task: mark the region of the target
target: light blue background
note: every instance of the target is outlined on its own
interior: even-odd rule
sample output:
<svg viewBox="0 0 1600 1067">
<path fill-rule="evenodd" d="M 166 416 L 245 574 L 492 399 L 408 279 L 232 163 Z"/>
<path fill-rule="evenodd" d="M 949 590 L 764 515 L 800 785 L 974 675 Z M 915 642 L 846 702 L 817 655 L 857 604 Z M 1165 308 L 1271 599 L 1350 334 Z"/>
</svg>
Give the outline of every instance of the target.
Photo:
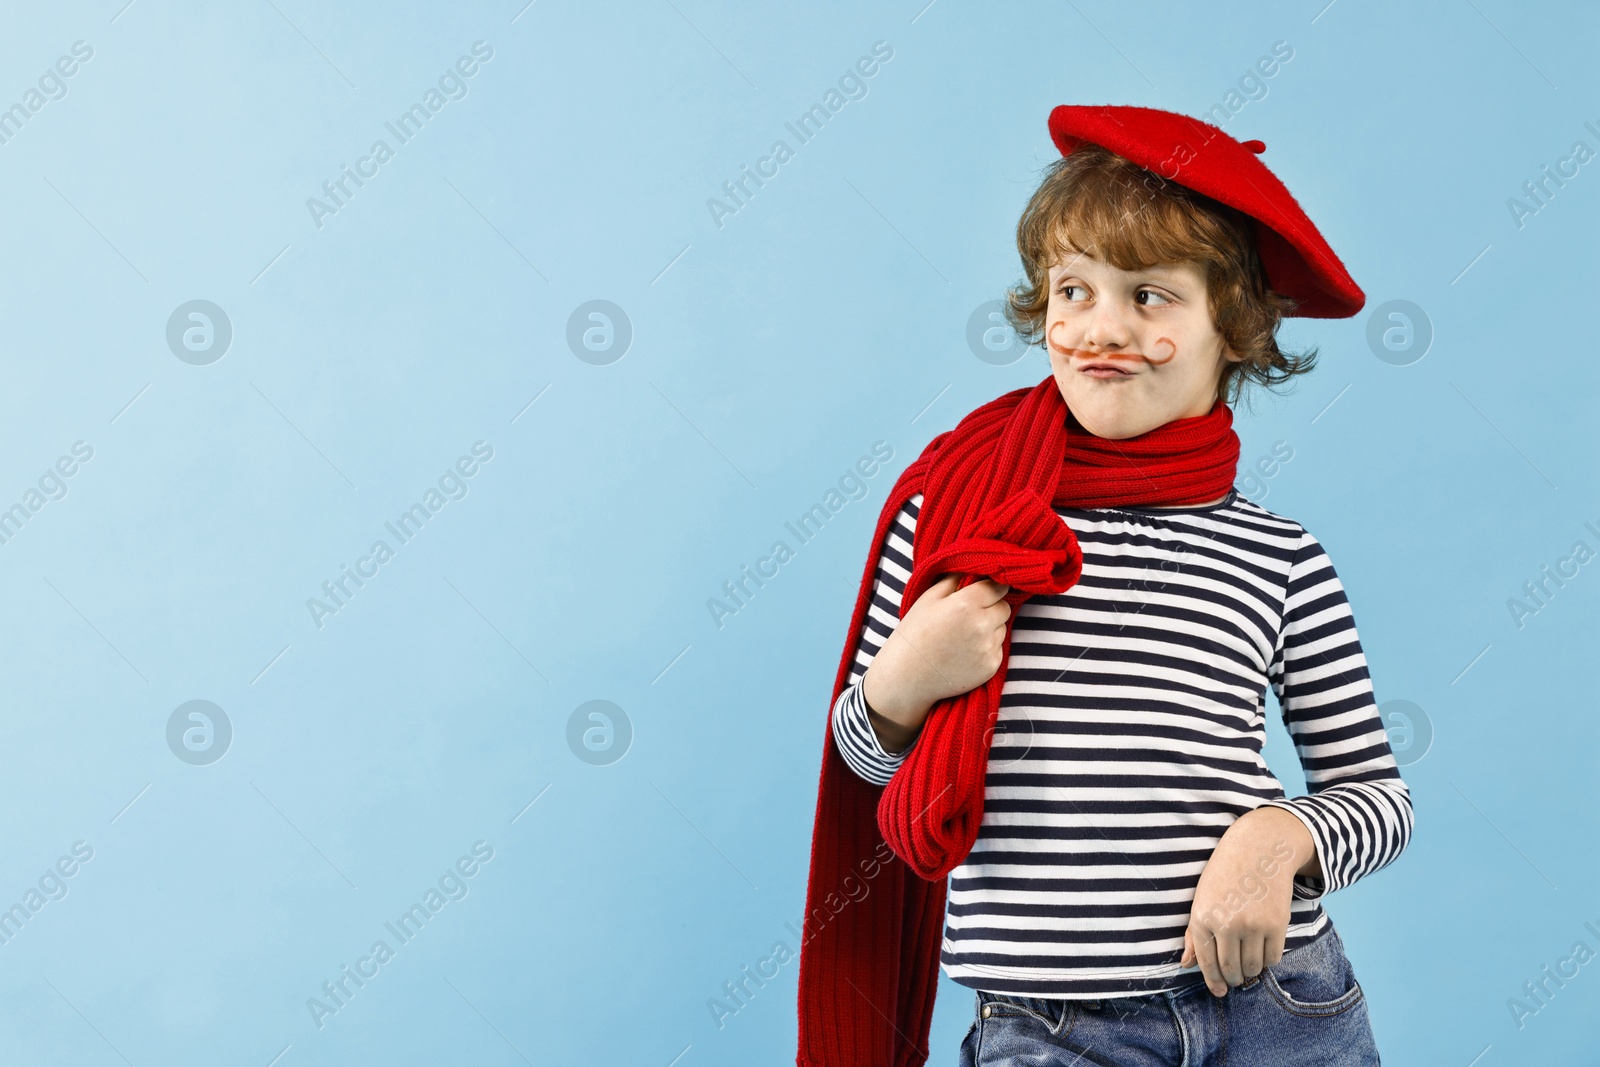
<svg viewBox="0 0 1600 1067">
<path fill-rule="evenodd" d="M 706 1002 L 790 934 L 802 911 L 826 708 L 872 526 L 894 474 L 971 407 L 1048 373 L 1040 351 L 998 368 L 967 348 L 967 316 L 1019 278 L 1014 222 L 1053 150 L 1044 121 L 1056 103 L 1130 103 L 1205 113 L 1280 39 L 1295 54 L 1223 128 L 1256 139 L 1377 306 L 1401 298 L 1424 308 L 1435 337 L 1420 361 L 1391 366 L 1367 346 L 1367 319 L 1290 322 L 1281 339 L 1323 350 L 1317 372 L 1238 415 L 1244 462 L 1291 444 L 1262 504 L 1305 523 L 1328 547 L 1352 599 L 1380 701 L 1412 700 L 1433 724 L 1432 748 L 1403 767 L 1418 811 L 1415 840 L 1395 865 L 1329 898 L 1390 1064 L 1593 1064 L 1600 963 L 1590 963 L 1519 1030 L 1506 1003 L 1600 925 L 1594 662 L 1600 563 L 1589 563 L 1519 629 L 1506 603 L 1582 540 L 1599 550 L 1593 319 L 1600 163 L 1589 163 L 1519 228 L 1506 202 L 1581 139 L 1600 149 L 1594 7 L 1572 3 L 1118 5 L 563 3 L 348 5 L 115 1 L 6 7 L 0 34 L 0 106 L 10 106 L 79 39 L 94 55 L 0 150 L 1 508 L 15 503 L 79 439 L 94 455 L 0 552 L 4 688 L 0 908 L 13 903 L 80 839 L 95 855 L 0 951 L 0 1060 L 32 1064 L 790 1064 L 796 1024 L 793 961 L 719 1029 Z M 880 439 L 895 450 L 887 469 L 720 629 L 706 606 Z M 320 630 L 305 604 L 480 439 L 494 458 Z M 480 39 L 494 57 L 319 230 L 305 204 Z M 306 1005 L 480 839 L 494 858 L 320 1030 Z M 878 40 L 894 55 L 796 157 L 719 228 L 705 202 L 756 160 Z M 635 332 L 624 358 L 600 367 L 576 358 L 564 338 L 572 310 L 594 298 L 621 305 Z M 167 717 L 191 698 L 217 702 L 235 731 L 220 762 L 191 767 L 167 748 Z M 191 298 L 217 302 L 235 330 L 223 359 L 196 367 L 167 348 L 166 319 Z M 592 767 L 567 746 L 568 717 L 594 698 L 620 705 L 635 731 L 625 759 Z M 951 1063 L 972 1015 L 972 991 L 941 978 L 930 1062 Z M 1280 723 L 1267 754 L 1292 794 L 1304 783 Z"/>
</svg>

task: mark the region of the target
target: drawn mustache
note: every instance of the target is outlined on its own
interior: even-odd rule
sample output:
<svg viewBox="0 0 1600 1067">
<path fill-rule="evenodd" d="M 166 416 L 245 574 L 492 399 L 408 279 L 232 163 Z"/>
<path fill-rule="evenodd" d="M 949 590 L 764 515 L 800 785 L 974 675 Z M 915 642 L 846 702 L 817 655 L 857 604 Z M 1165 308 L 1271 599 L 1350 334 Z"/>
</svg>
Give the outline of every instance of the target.
<svg viewBox="0 0 1600 1067">
<path fill-rule="evenodd" d="M 1096 352 L 1091 350 L 1067 346 L 1057 341 L 1053 335 L 1056 327 L 1064 327 L 1065 323 L 1057 320 L 1047 333 L 1047 339 L 1052 349 L 1065 355 L 1088 361 L 1097 361 L 1113 362 L 1125 360 L 1131 362 L 1141 360 L 1152 365 L 1163 365 L 1171 361 L 1176 355 L 1176 345 L 1168 337 L 1158 337 L 1152 345 L 1159 350 L 1163 345 L 1168 350 L 1159 357 L 1137 352 L 1111 351 Z"/>
</svg>

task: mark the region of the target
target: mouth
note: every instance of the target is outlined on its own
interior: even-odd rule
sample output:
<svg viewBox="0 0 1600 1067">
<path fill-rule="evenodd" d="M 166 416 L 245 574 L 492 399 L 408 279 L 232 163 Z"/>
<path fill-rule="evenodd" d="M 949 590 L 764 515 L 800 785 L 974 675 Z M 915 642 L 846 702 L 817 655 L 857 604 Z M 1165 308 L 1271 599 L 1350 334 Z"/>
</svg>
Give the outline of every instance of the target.
<svg viewBox="0 0 1600 1067">
<path fill-rule="evenodd" d="M 1131 372 L 1108 361 L 1098 361 L 1082 365 L 1078 368 L 1078 372 L 1092 378 L 1111 379 L 1131 378 L 1135 375 Z"/>
<path fill-rule="evenodd" d="M 1062 354 L 1077 363 L 1076 372 L 1090 378 L 1117 380 L 1134 377 L 1138 373 L 1129 366 L 1136 360 L 1147 360 L 1143 354 L 1131 352 L 1103 353 L 1089 350 L 1057 346 Z"/>
</svg>

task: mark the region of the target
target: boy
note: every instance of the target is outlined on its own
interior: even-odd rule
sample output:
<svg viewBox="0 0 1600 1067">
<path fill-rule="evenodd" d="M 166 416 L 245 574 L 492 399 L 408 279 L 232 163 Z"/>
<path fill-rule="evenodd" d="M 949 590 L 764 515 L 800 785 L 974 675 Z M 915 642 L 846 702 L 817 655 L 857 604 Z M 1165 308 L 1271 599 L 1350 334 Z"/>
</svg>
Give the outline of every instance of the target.
<svg viewBox="0 0 1600 1067">
<path fill-rule="evenodd" d="M 800 1067 L 924 1064 L 938 968 L 976 991 L 977 1015 L 961 1049 L 963 1064 L 1377 1064 L 1365 998 L 1319 898 L 1390 863 L 1409 843 L 1414 815 L 1378 713 L 1349 605 L 1326 552 L 1303 526 L 1241 498 L 1233 488 L 1239 449 L 1228 404 L 1250 380 L 1270 386 L 1310 369 L 1314 356 L 1282 353 L 1273 336 L 1282 316 L 1353 316 L 1365 297 L 1292 197 L 1257 157 L 1265 148 L 1188 117 L 1141 107 L 1061 107 L 1051 113 L 1050 132 L 1062 154 L 1028 204 L 1017 231 L 1027 281 L 1011 293 L 1011 318 L 1024 338 L 1046 344 L 1052 376 L 984 404 L 932 441 L 897 481 L 881 514 L 834 690 L 813 843 L 800 979 Z M 1290 800 L 1261 758 L 1266 686 L 1275 688 L 1312 793 Z"/>
</svg>

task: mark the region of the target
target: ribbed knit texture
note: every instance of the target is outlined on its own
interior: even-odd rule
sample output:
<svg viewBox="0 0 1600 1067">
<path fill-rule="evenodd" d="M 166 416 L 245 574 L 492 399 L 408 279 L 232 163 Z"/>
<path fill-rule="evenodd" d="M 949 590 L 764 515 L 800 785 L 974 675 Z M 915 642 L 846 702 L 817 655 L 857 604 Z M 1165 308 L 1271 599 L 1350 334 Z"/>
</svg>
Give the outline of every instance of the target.
<svg viewBox="0 0 1600 1067">
<path fill-rule="evenodd" d="M 985 772 L 1012 637 L 1008 621 L 1000 666 L 987 684 L 934 705 L 905 764 L 886 787 L 874 786 L 850 771 L 826 730 L 810 867 L 800 964 L 798 1067 L 920 1067 L 927 1061 L 948 875 L 971 850 L 981 823 Z M 1005 598 L 1013 608 L 1034 594 L 1063 592 L 1077 582 L 1083 562 L 1077 539 L 1050 506 L 1199 504 L 1227 493 L 1236 477 L 1239 444 L 1229 408 L 1219 400 L 1205 416 L 1176 420 L 1133 439 L 1114 441 L 1093 436 L 1072 420 L 1053 376 L 1034 386 L 1013 390 L 975 409 L 953 429 L 935 437 L 897 479 L 880 513 L 830 700 L 830 710 L 846 683 L 871 591 L 884 533 L 905 501 L 920 491 L 925 498 L 914 536 L 915 563 L 902 600 L 907 609 L 944 574 L 962 574 L 961 586 L 986 577 L 1011 587 Z"/>
</svg>

